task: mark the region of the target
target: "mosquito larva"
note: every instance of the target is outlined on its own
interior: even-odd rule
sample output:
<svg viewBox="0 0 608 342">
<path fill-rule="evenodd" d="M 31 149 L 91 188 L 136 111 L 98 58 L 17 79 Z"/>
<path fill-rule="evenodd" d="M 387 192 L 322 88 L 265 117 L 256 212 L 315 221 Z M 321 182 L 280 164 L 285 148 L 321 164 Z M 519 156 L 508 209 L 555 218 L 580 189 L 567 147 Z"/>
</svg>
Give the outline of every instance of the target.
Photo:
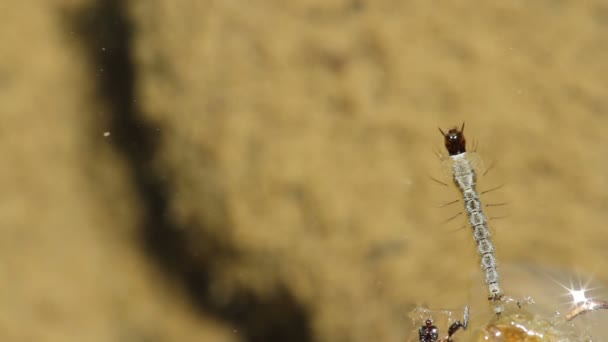
<svg viewBox="0 0 608 342">
<path fill-rule="evenodd" d="M 463 321 L 457 320 L 453 323 L 449 327 L 447 336 L 443 338 L 439 338 L 439 329 L 433 324 L 433 320 L 430 318 L 428 318 L 423 326 L 419 327 L 418 333 L 419 337 L 419 342 L 453 342 L 452 336 L 459 330 L 466 330 L 468 326 L 470 317 L 468 305 L 464 307 Z"/>
<path fill-rule="evenodd" d="M 488 289 L 488 299 L 495 303 L 503 299 L 504 294 L 501 288 L 494 245 L 491 240 L 491 235 L 487 222 L 487 218 L 483 210 L 480 199 L 480 195 L 476 188 L 476 173 L 471 161 L 467 159 L 466 142 L 463 132 L 464 128 L 464 122 L 460 130 L 456 128 L 451 129 L 446 133 L 439 129 L 445 140 L 445 146 L 449 154 L 451 161 L 451 167 L 453 182 L 458 188 L 462 196 L 469 223 L 473 231 L 473 236 L 477 244 L 477 248 Z M 501 305 L 496 304 L 494 307 L 495 313 L 501 313 L 503 309 Z"/>
</svg>

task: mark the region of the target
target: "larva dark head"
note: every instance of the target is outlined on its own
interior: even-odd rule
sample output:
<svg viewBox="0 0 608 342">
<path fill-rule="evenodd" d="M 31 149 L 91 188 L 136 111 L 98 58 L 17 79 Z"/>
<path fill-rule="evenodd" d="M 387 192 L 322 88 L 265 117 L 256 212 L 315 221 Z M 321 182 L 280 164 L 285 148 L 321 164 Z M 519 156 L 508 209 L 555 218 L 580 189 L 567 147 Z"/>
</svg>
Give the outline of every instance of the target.
<svg viewBox="0 0 608 342">
<path fill-rule="evenodd" d="M 437 342 L 439 337 L 439 331 L 437 327 L 433 325 L 433 320 L 429 319 L 425 321 L 425 325 L 420 327 L 419 330 L 419 342 Z"/>
<path fill-rule="evenodd" d="M 439 127 L 439 130 L 444 137 L 445 142 L 445 146 L 450 156 L 455 155 L 466 152 L 466 140 L 463 133 L 464 129 L 464 122 L 461 129 L 455 128 L 450 129 L 447 133 L 443 132 Z"/>
</svg>

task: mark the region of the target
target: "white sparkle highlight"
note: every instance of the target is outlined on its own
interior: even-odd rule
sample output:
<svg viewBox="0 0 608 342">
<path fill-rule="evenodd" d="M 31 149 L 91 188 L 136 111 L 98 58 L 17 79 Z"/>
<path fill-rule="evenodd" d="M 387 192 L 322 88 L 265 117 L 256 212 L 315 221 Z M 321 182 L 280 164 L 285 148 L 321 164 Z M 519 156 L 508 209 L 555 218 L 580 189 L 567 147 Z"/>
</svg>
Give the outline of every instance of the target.
<svg viewBox="0 0 608 342">
<path fill-rule="evenodd" d="M 573 298 L 574 304 L 584 303 L 587 302 L 588 298 L 587 300 L 585 293 L 587 291 L 584 289 L 577 290 L 571 289 L 568 290 Z"/>
</svg>

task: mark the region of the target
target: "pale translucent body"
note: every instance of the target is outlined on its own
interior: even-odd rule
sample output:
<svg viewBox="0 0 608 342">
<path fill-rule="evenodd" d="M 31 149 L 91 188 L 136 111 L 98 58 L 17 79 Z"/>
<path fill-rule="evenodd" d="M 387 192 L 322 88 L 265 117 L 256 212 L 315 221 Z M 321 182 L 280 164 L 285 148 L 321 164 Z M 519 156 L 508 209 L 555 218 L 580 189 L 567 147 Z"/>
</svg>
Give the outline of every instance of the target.
<svg viewBox="0 0 608 342">
<path fill-rule="evenodd" d="M 467 152 L 450 156 L 452 176 L 454 182 L 460 191 L 463 197 L 464 207 L 467 213 L 468 220 L 469 224 L 473 230 L 473 236 L 477 244 L 477 250 L 480 257 L 482 268 L 487 286 L 489 299 L 493 301 L 497 301 L 503 298 L 504 294 L 500 285 L 500 280 L 494 245 L 491 240 L 491 234 L 488 227 L 487 218 L 483 210 L 479 194 L 476 189 L 476 174 L 474 166 L 467 157 Z M 499 313 L 502 309 L 498 304 L 495 309 Z"/>
</svg>

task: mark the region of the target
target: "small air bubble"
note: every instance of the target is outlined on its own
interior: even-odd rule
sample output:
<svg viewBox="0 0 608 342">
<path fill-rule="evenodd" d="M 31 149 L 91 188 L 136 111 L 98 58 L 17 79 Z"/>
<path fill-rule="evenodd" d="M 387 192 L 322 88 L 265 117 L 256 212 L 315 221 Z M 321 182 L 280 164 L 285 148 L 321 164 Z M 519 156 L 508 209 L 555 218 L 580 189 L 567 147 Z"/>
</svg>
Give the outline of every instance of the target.
<svg viewBox="0 0 608 342">
<path fill-rule="evenodd" d="M 111 132 L 107 131 L 103 133 L 104 138 L 105 137 L 109 137 L 111 134 Z"/>
</svg>

